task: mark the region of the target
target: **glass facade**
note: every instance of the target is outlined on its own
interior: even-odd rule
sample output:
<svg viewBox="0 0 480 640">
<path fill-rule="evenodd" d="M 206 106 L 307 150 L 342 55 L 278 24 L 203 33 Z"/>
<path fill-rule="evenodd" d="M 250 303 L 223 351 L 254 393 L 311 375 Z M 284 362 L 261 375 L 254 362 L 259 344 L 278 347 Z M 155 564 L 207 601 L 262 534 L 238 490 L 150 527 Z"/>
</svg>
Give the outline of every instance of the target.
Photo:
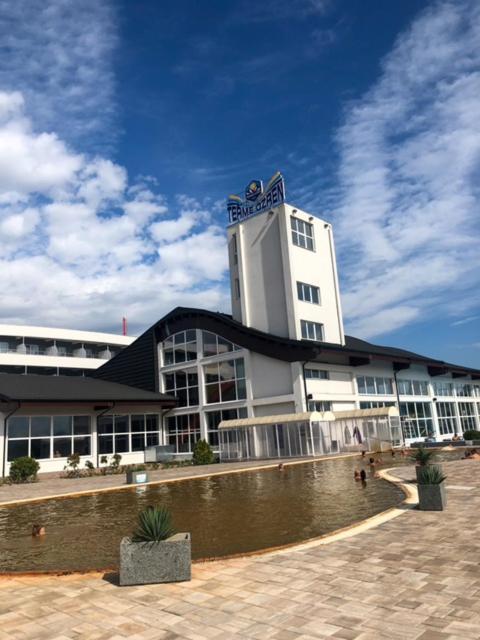
<svg viewBox="0 0 480 640">
<path fill-rule="evenodd" d="M 199 404 L 198 377 L 196 368 L 186 369 L 176 370 L 170 373 L 164 374 L 164 382 L 165 392 L 174 395 L 178 400 L 179 406 L 195 406 Z"/>
<path fill-rule="evenodd" d="M 475 403 L 471 402 L 459 402 L 458 404 L 461 427 L 462 431 L 478 429 L 477 428 L 475 413 Z"/>
<path fill-rule="evenodd" d="M 110 415 L 100 416 L 97 421 L 98 439 L 98 451 L 100 455 L 105 455 L 117 453 L 121 454 L 126 453 L 142 451 L 148 446 L 159 445 L 159 422 L 157 414 L 133 414 L 131 415 Z"/>
<path fill-rule="evenodd" d="M 204 331 L 202 332 L 203 350 L 203 356 L 208 357 L 220 355 L 239 350 L 239 347 L 231 342 L 211 332 Z"/>
<path fill-rule="evenodd" d="M 209 364 L 204 366 L 205 382 L 205 395 L 207 404 L 240 400 L 246 398 L 246 392 L 245 369 L 243 358 L 238 358 L 234 360 L 226 360 Z"/>
<path fill-rule="evenodd" d="M 165 339 L 163 343 L 163 362 L 164 366 L 197 360 L 197 351 L 196 330 L 193 329 L 177 333 Z"/>
<path fill-rule="evenodd" d="M 398 391 L 399 395 L 428 396 L 429 394 L 429 389 L 428 382 L 415 380 L 397 380 Z"/>
<path fill-rule="evenodd" d="M 236 408 L 213 411 L 206 412 L 207 430 L 207 440 L 211 446 L 217 448 L 219 444 L 218 426 L 222 420 L 232 420 L 240 418 L 248 418 L 248 410 L 244 407 L 240 408 Z"/>
<path fill-rule="evenodd" d="M 433 383 L 434 395 L 442 397 L 450 397 L 454 395 L 453 387 L 454 389 L 453 383 L 445 381 L 438 381 Z"/>
<path fill-rule="evenodd" d="M 82 455 L 91 455 L 91 425 L 89 416 L 81 415 L 74 416 L 66 415 L 64 416 L 13 416 L 8 419 L 7 430 L 8 443 L 7 458 L 9 462 L 21 456 L 30 456 L 36 459 L 66 458 L 75 453 Z"/>
<path fill-rule="evenodd" d="M 414 439 L 425 438 L 434 433 L 431 407 L 430 403 L 424 402 L 400 402 L 400 415 L 404 430 L 404 434 L 406 438 L 412 438 Z"/>
<path fill-rule="evenodd" d="M 199 413 L 183 414 L 184 415 L 169 416 L 167 419 L 167 432 L 168 444 L 174 446 L 177 453 L 192 453 L 196 442 L 200 439 L 201 435 L 200 428 L 200 417 Z"/>
<path fill-rule="evenodd" d="M 360 376 L 357 379 L 358 394 L 362 395 L 393 395 L 393 382 L 391 378 Z"/>
<path fill-rule="evenodd" d="M 395 402 L 391 401 L 360 401 L 359 406 L 360 409 L 364 409 L 381 408 L 386 407 L 395 406 Z"/>
<path fill-rule="evenodd" d="M 456 421 L 455 403 L 451 402 L 437 402 L 436 406 L 439 428 L 440 434 L 443 435 L 453 434 L 457 432 Z"/>
</svg>

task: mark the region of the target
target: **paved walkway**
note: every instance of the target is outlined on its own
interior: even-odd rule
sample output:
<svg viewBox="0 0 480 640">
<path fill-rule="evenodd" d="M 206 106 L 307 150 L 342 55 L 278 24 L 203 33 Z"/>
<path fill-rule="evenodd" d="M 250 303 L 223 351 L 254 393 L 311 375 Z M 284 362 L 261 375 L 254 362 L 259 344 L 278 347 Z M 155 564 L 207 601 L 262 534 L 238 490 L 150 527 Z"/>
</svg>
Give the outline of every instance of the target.
<svg viewBox="0 0 480 640">
<path fill-rule="evenodd" d="M 449 503 L 446 512 L 422 512 L 410 509 L 395 519 L 350 538 L 328 544 L 267 554 L 262 556 L 195 565 L 191 583 L 119 588 L 115 583 L 115 577 L 99 575 L 0 579 L 0 640 L 164 640 L 239 639 L 314 640 L 320 638 L 342 638 L 346 640 L 418 639 L 425 640 L 471 640 L 480 638 L 480 461 L 445 462 Z M 412 470 L 401 468 L 402 475 L 413 475 Z"/>
<path fill-rule="evenodd" d="M 23 500 L 27 501 L 38 500 L 50 497 L 87 492 L 96 492 L 115 489 L 123 489 L 132 488 L 132 484 L 127 486 L 124 473 L 114 475 L 85 477 L 71 479 L 63 477 L 61 473 L 45 473 L 38 476 L 38 482 L 29 484 L 0 485 L 0 506 L 11 503 L 16 503 Z M 289 464 L 297 464 L 327 458 L 332 458 L 332 456 L 324 456 L 320 458 L 292 458 L 243 462 L 181 467 L 149 471 L 150 482 L 176 481 L 181 479 L 242 471 L 246 469 L 263 468 L 276 466 L 280 463 Z M 353 454 L 342 454 L 347 456 Z"/>
</svg>

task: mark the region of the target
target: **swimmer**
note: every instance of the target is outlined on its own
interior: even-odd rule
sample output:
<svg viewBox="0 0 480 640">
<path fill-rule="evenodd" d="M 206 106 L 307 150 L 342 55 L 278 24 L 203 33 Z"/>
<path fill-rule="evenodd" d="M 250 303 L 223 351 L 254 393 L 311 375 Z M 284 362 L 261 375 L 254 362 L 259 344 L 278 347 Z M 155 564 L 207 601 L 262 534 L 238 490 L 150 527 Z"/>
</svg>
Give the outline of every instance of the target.
<svg viewBox="0 0 480 640">
<path fill-rule="evenodd" d="M 360 470 L 356 469 L 354 471 L 354 480 L 356 481 L 360 481 L 361 479 L 361 474 Z"/>
<path fill-rule="evenodd" d="M 366 473 L 364 469 L 362 469 L 360 473 L 360 478 L 362 482 L 362 483 L 366 483 Z"/>
<path fill-rule="evenodd" d="M 46 534 L 45 527 L 39 524 L 33 524 L 32 527 L 32 537 L 38 537 L 43 536 Z"/>
<path fill-rule="evenodd" d="M 278 468 L 279 471 L 284 471 L 284 465 L 283 463 L 279 463 Z"/>
<path fill-rule="evenodd" d="M 391 457 L 394 458 L 395 456 L 396 455 L 394 450 L 392 449 L 391 453 Z"/>
<path fill-rule="evenodd" d="M 365 458 L 366 452 L 365 450 L 362 450 L 361 455 L 362 455 L 362 459 Z"/>
</svg>

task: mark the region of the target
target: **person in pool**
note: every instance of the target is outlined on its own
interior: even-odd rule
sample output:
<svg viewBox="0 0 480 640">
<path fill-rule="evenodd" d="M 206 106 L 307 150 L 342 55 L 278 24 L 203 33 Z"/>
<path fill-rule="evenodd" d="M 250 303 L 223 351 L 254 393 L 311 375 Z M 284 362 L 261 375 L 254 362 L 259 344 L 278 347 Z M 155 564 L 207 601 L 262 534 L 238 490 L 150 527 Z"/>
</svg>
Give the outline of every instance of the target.
<svg viewBox="0 0 480 640">
<path fill-rule="evenodd" d="M 37 537 L 44 536 L 46 533 L 45 528 L 43 525 L 37 524 L 33 524 L 32 527 L 32 537 Z"/>
</svg>

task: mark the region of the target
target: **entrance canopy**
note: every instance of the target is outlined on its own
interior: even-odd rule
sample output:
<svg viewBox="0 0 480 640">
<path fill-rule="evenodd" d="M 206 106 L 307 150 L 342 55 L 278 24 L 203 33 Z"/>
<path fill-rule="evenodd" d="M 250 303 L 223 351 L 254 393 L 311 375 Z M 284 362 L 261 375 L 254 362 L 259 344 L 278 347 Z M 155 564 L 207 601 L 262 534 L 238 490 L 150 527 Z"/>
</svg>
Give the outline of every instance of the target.
<svg viewBox="0 0 480 640">
<path fill-rule="evenodd" d="M 303 412 L 305 413 L 287 414 L 256 417 L 221 421 L 218 428 L 221 429 L 226 429 L 266 425 L 305 422 L 332 421 L 336 419 L 332 412 Z"/>
</svg>

